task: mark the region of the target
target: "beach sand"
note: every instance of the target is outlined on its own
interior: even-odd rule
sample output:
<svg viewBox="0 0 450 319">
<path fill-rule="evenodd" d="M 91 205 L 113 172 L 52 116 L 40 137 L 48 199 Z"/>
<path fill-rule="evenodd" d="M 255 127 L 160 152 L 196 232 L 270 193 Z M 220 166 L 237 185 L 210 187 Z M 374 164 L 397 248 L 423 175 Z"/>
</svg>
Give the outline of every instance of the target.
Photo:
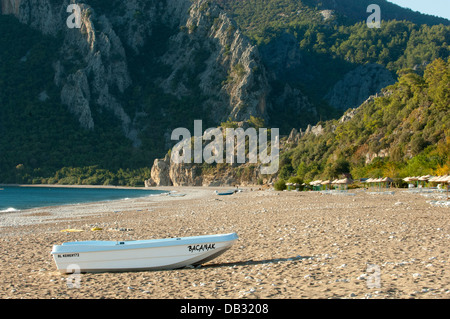
<svg viewBox="0 0 450 319">
<path fill-rule="evenodd" d="M 450 209 L 430 206 L 429 198 L 403 190 L 396 190 L 394 195 L 375 195 L 359 190 L 354 191 L 354 196 L 322 194 L 317 192 L 283 192 L 247 188 L 231 196 L 216 196 L 211 187 L 158 187 L 187 195 L 178 197 L 160 196 L 89 204 L 42 208 L 19 212 L 1 214 L 0 219 L 0 298 L 37 298 L 41 299 L 94 298 L 168 298 L 208 298 L 212 299 L 229 298 L 305 299 L 320 298 L 420 299 L 425 298 L 450 299 Z M 236 232 L 240 238 L 232 248 L 222 255 L 198 268 L 158 271 L 82 274 L 75 288 L 68 285 L 70 276 L 59 273 L 50 254 L 53 245 L 75 240 L 132 240 L 203 235 Z M 65 229 L 80 229 L 84 232 L 60 232 Z M 94 227 L 103 228 L 98 231 L 90 231 Z"/>
</svg>

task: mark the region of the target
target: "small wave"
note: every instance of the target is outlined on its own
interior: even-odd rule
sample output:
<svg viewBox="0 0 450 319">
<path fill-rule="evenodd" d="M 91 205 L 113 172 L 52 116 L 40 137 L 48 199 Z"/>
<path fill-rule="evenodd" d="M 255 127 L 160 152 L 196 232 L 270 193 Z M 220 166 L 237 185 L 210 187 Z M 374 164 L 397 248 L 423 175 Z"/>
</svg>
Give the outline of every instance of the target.
<svg viewBox="0 0 450 319">
<path fill-rule="evenodd" d="M 14 212 L 21 211 L 12 207 L 9 208 L 8 208 L 4 210 L 0 210 L 0 213 L 10 212 Z"/>
<path fill-rule="evenodd" d="M 153 197 L 162 196 L 166 196 L 170 194 L 170 192 L 162 192 L 164 193 L 152 194 L 146 196 L 149 197 Z"/>
</svg>

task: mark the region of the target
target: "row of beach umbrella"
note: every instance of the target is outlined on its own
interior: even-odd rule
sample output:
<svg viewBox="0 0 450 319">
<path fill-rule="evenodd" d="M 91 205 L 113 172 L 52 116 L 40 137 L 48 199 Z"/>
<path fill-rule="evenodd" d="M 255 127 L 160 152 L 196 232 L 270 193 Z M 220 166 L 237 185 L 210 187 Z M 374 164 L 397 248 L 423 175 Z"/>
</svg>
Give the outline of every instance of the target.
<svg viewBox="0 0 450 319">
<path fill-rule="evenodd" d="M 385 178 L 370 178 L 364 181 L 364 183 L 390 183 L 394 181 L 392 179 L 388 177 L 383 177 Z"/>
<path fill-rule="evenodd" d="M 332 181 L 330 180 L 323 180 L 325 181 L 320 180 L 316 180 L 309 183 L 310 185 L 315 186 L 323 185 L 338 184 L 350 184 L 354 181 L 348 178 L 343 178 L 345 179 L 336 179 Z"/>
<path fill-rule="evenodd" d="M 423 182 L 442 183 L 446 183 L 450 184 L 450 175 L 438 176 L 425 175 L 423 176 L 415 176 L 403 178 L 403 181 L 408 182 Z M 347 185 L 353 183 L 353 180 L 349 178 L 343 178 L 345 179 L 325 180 L 318 180 L 312 181 L 308 184 L 314 187 L 320 187 L 328 185 Z M 364 181 L 364 183 L 369 184 L 374 184 L 378 183 L 379 184 L 383 183 L 385 184 L 395 182 L 389 177 L 385 177 L 381 178 L 370 178 Z M 296 188 L 300 186 L 306 186 L 306 183 L 301 184 L 297 183 L 286 183 L 289 189 L 292 186 Z"/>
<path fill-rule="evenodd" d="M 349 184 L 353 182 L 354 181 L 348 178 L 343 178 L 345 179 L 337 179 L 332 181 L 330 180 L 316 180 L 309 183 L 312 186 L 328 185 L 333 184 Z M 289 187 L 290 186 L 297 187 L 306 185 L 306 183 L 301 184 L 295 183 L 286 183 L 285 185 Z"/>
<path fill-rule="evenodd" d="M 424 181 L 422 182 L 442 183 L 450 183 L 450 175 L 437 176 L 425 175 L 423 176 L 415 176 L 403 178 L 403 181 L 408 182 L 413 182 L 418 181 L 416 182 Z"/>
<path fill-rule="evenodd" d="M 347 189 L 348 184 L 354 183 L 353 182 L 353 180 L 349 178 L 343 178 L 345 179 L 325 180 L 316 180 L 309 183 L 315 190 L 322 190 L 323 186 L 327 190 L 327 186 L 331 186 Z"/>
<path fill-rule="evenodd" d="M 363 182 L 368 185 L 369 183 L 370 187 L 379 186 L 377 187 L 381 189 L 382 187 L 382 185 L 388 186 L 388 184 L 394 182 L 390 177 L 386 177 L 382 178 L 369 178 Z"/>
</svg>

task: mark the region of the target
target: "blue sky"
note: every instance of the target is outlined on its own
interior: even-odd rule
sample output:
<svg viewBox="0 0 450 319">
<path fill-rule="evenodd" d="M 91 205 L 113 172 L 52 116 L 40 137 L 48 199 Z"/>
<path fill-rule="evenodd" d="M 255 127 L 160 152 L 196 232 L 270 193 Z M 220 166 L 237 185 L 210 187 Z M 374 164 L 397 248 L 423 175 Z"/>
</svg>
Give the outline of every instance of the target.
<svg viewBox="0 0 450 319">
<path fill-rule="evenodd" d="M 450 0 L 388 0 L 388 1 L 396 4 L 403 7 L 409 8 L 415 11 L 419 11 L 419 12 L 433 15 L 442 17 L 450 20 Z"/>
</svg>

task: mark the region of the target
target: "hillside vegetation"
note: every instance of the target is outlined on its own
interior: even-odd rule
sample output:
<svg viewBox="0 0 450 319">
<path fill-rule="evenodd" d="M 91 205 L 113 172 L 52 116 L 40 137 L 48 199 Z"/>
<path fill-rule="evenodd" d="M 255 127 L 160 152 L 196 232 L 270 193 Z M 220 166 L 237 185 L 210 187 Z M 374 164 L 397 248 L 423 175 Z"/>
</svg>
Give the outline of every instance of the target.
<svg viewBox="0 0 450 319">
<path fill-rule="evenodd" d="M 441 18 L 425 15 L 402 8 L 386 1 L 360 1 L 350 0 L 338 1 L 290 0 L 245 0 L 241 1 L 223 0 L 215 0 L 229 12 L 243 31 L 260 49 L 269 73 L 274 74 L 271 79 L 273 103 L 277 104 L 276 98 L 284 94 L 286 82 L 290 87 L 299 89 L 317 109 L 317 114 L 310 112 L 298 112 L 287 104 L 285 108 L 275 108 L 270 112 L 271 124 L 280 128 L 283 133 L 287 135 L 292 127 L 306 128 L 308 124 L 339 117 L 342 111 L 330 108 L 326 96 L 336 83 L 356 67 L 370 63 L 377 63 L 390 71 L 393 78 L 397 78 L 396 72 L 404 68 L 412 68 L 422 73 L 426 65 L 437 58 L 447 59 L 450 54 L 450 21 Z M 381 6 L 381 28 L 367 28 L 366 20 L 370 14 L 366 12 L 367 6 L 375 2 Z M 270 51 L 275 51 L 280 55 L 285 54 L 284 61 L 279 61 Z M 359 105 L 350 105 L 347 107 L 356 107 Z M 295 59 L 289 58 L 295 54 Z"/>
<path fill-rule="evenodd" d="M 450 22 L 445 19 L 419 14 L 380 0 L 383 21 L 380 29 L 371 29 L 366 26 L 367 6 L 373 0 L 300 0 L 195 0 L 180 21 L 199 21 L 207 24 L 173 25 L 161 17 L 167 1 L 158 6 L 154 2 L 137 0 L 127 4 L 121 1 L 87 0 L 96 13 L 91 17 L 95 38 L 107 48 L 121 40 L 123 51 L 97 52 L 105 70 L 116 70 L 117 66 L 126 66 L 125 70 L 111 76 L 107 89 L 129 120 L 129 132 L 137 128 L 134 142 L 124 135 L 124 122 L 109 108 L 108 99 L 101 105 L 94 84 L 105 80 L 97 69 L 84 65 L 95 54 L 85 55 L 78 45 L 67 45 L 74 37 L 61 34 L 47 35 L 9 15 L 0 15 L 0 183 L 35 183 L 141 185 L 149 178 L 154 159 L 163 157 L 170 148 L 170 131 L 177 127 L 185 127 L 192 131 L 193 121 L 202 118 L 205 128 L 220 125 L 219 114 L 228 114 L 237 96 L 244 102 L 263 100 L 265 127 L 279 127 L 281 134 L 287 136 L 293 128 L 305 130 L 308 125 L 322 124 L 323 135 L 305 134 L 297 144 L 283 150 L 279 176 L 287 179 L 294 176 L 305 180 L 350 172 L 354 177 L 419 175 L 425 172 L 444 172 L 448 170 L 449 103 L 448 60 L 450 53 Z M 327 97 L 347 85 L 337 86 L 355 71 L 374 65 L 395 84 L 384 89 L 384 93 L 359 107 L 351 119 L 342 123 L 338 120 L 348 108 L 356 107 L 380 88 L 370 85 L 358 104 L 335 108 Z M 85 74 L 91 93 L 87 99 L 95 129 L 86 129 L 62 99 L 61 84 L 56 83 L 63 72 L 66 80 Z M 238 62 L 223 68 L 229 59 L 245 56 L 239 49 L 231 50 L 234 34 L 239 39 L 249 37 L 248 46 L 254 45 L 257 58 L 248 69 Z M 209 5 L 217 3 L 234 21 L 222 31 L 230 36 L 223 48 L 213 42 L 221 19 L 210 17 Z M 209 75 L 217 75 L 216 81 L 207 81 L 199 75 L 209 66 Z M 119 91 L 120 77 L 129 73 L 129 85 Z M 137 50 L 128 39 L 139 40 L 145 38 Z M 111 21 L 112 28 L 103 26 L 104 18 Z M 83 44 L 84 29 L 77 36 Z M 37 5 L 40 1 L 25 1 L 30 5 Z M 56 9 L 60 2 L 49 1 Z M 119 38 L 111 36 L 113 28 Z M 47 15 L 43 14 L 38 21 L 45 20 Z M 216 61 L 221 53 L 224 61 Z M 212 37 L 205 43 L 205 35 Z M 124 20 L 124 12 L 130 15 Z"/>
<path fill-rule="evenodd" d="M 423 77 L 410 70 L 401 71 L 398 83 L 384 89 L 381 96 L 371 99 L 353 111 L 350 119 L 341 121 L 335 120 L 319 123 L 323 128 L 323 134 L 304 134 L 297 144 L 292 146 L 282 154 L 279 178 L 287 180 L 292 177 L 297 177 L 302 180 L 325 179 L 333 179 L 344 174 L 351 174 L 353 178 L 381 177 L 386 176 L 393 178 L 431 174 L 441 175 L 449 173 L 450 165 L 450 60 L 437 59 L 426 67 Z"/>
</svg>

